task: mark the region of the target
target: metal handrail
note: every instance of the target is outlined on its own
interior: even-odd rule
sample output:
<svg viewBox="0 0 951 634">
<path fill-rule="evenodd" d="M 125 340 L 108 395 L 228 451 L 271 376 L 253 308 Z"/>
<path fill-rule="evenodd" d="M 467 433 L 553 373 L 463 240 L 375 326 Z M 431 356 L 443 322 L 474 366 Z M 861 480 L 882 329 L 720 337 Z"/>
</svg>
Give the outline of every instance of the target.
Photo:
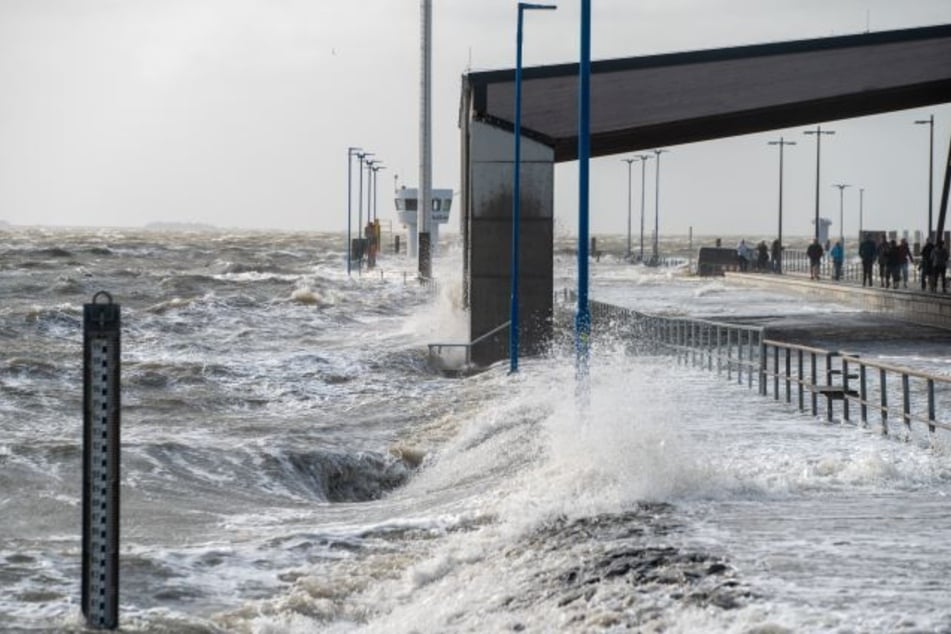
<svg viewBox="0 0 951 634">
<path fill-rule="evenodd" d="M 742 384 L 745 369 L 748 386 L 752 389 L 754 373 L 758 376 L 759 394 L 768 397 L 771 383 L 773 398 L 778 401 L 782 392 L 780 383 L 785 383 L 785 401 L 791 404 L 794 387 L 798 394 L 798 409 L 807 412 L 805 394 L 809 393 L 812 415 L 818 415 L 819 397 L 826 399 L 826 420 L 833 421 L 833 401 L 841 400 L 842 420 L 848 422 L 852 416 L 850 405 L 859 405 L 861 422 L 867 425 L 869 408 L 880 413 L 882 434 L 889 435 L 889 416 L 896 413 L 905 426 L 906 437 L 911 435 L 913 423 L 925 424 L 932 435 L 938 428 L 951 431 L 951 420 L 937 420 L 935 385 L 948 389 L 944 394 L 951 394 L 951 378 L 862 358 L 854 353 L 765 339 L 762 328 L 700 319 L 651 315 L 611 305 L 592 302 L 592 315 L 627 321 L 637 326 L 641 338 L 675 355 L 678 363 L 687 363 L 713 372 L 715 364 L 718 376 L 726 370 L 727 379 L 732 380 L 735 369 L 737 382 Z M 889 394 L 896 392 L 895 379 L 900 380 L 900 403 L 889 403 Z M 877 380 L 869 381 L 868 374 L 877 375 Z"/>
<path fill-rule="evenodd" d="M 465 348 L 465 363 L 467 368 L 471 366 L 471 351 L 472 347 L 508 328 L 512 322 L 509 320 L 474 339 L 472 341 L 464 343 L 436 343 L 428 344 L 429 353 L 430 357 L 441 354 L 443 348 Z"/>
<path fill-rule="evenodd" d="M 808 383 L 803 377 L 802 349 L 812 354 L 811 365 L 815 367 L 815 355 L 826 355 L 826 378 L 827 420 L 833 420 L 832 400 L 842 400 L 842 421 L 850 422 L 852 417 L 850 405 L 859 405 L 861 424 L 868 425 L 868 409 L 878 410 L 883 435 L 889 435 L 889 413 L 897 413 L 904 424 L 906 435 L 911 435 L 912 423 L 926 424 L 930 434 L 938 428 L 951 431 L 951 421 L 937 420 L 935 392 L 936 384 L 951 389 L 951 377 L 938 375 L 861 358 L 855 354 L 826 351 L 766 339 L 764 343 L 764 372 L 773 379 L 773 396 L 778 401 L 780 393 L 780 378 L 786 383 L 786 402 L 791 401 L 791 385 L 796 384 L 799 390 L 800 409 L 803 410 L 802 395 L 803 385 Z M 901 405 L 889 403 L 889 377 L 900 379 Z M 877 371 L 877 381 L 873 382 L 878 394 L 877 402 L 869 388 L 869 369 Z M 799 358 L 797 371 L 793 373 L 791 360 L 793 350 Z M 766 348 L 773 348 L 773 368 L 770 372 Z M 785 367 L 780 370 L 779 363 L 780 351 L 785 351 Z M 839 385 L 833 385 L 833 376 L 841 376 Z M 837 358 L 841 369 L 833 367 L 832 358 Z M 815 396 L 813 396 L 813 413 L 815 413 Z M 912 379 L 917 379 L 918 384 L 913 386 Z M 913 405 L 919 406 L 913 412 Z"/>
</svg>

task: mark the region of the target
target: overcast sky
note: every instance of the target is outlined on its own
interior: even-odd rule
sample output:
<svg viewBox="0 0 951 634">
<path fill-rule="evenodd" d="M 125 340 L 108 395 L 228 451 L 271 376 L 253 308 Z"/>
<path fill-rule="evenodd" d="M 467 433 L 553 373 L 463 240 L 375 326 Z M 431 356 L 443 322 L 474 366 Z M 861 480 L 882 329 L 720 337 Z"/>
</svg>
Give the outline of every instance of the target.
<svg viewBox="0 0 951 634">
<path fill-rule="evenodd" d="M 231 227 L 338 230 L 346 228 L 346 148 L 354 144 L 375 152 L 389 168 L 380 174 L 380 216 L 391 219 L 393 177 L 412 187 L 417 183 L 419 0 L 0 0 L 0 219 L 15 224 L 86 225 L 140 225 L 154 221 L 199 222 Z M 951 0 L 593 0 L 593 58 L 600 59 L 951 23 Z M 663 159 L 661 177 L 661 233 L 770 234 L 776 230 L 778 151 L 765 143 L 784 134 L 800 143 L 786 150 L 785 233 L 810 235 L 814 204 L 815 141 L 800 128 L 669 148 Z M 914 126 L 914 119 L 935 114 L 936 207 L 951 128 L 951 106 L 944 106 L 827 124 L 838 133 L 823 140 L 823 214 L 838 223 L 839 198 L 831 183 L 846 182 L 856 187 L 846 191 L 846 234 L 857 227 L 859 187 L 865 188 L 865 226 L 923 229 L 927 214 L 927 126 Z M 468 69 L 510 68 L 514 63 L 516 0 L 434 0 L 434 186 L 459 189 L 459 77 Z M 527 15 L 525 65 L 577 61 L 579 1 L 562 1 L 558 10 Z M 626 232 L 627 166 L 616 156 L 592 160 L 592 233 Z M 559 231 L 575 231 L 577 163 L 556 169 L 556 214 Z M 639 212 L 639 172 L 634 168 L 635 217 Z M 653 201 L 653 165 L 648 170 L 648 209 Z M 458 226 L 458 210 L 454 210 L 449 225 Z"/>
</svg>

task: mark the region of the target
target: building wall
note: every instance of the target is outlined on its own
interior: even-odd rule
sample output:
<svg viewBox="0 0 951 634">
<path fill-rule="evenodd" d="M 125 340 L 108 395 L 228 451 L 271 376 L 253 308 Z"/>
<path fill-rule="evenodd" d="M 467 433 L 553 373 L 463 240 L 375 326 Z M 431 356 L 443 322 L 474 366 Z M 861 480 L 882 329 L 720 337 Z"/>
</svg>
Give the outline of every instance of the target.
<svg viewBox="0 0 951 634">
<path fill-rule="evenodd" d="M 514 136 L 509 132 L 471 120 L 464 129 L 468 131 L 468 146 L 462 155 L 469 157 L 466 182 L 467 240 L 467 286 L 470 314 L 470 342 L 509 320 L 511 295 L 511 265 L 514 159 Z M 521 170 L 519 276 L 520 354 L 536 354 L 544 350 L 551 336 L 552 303 L 554 154 L 551 148 L 523 136 Z M 473 348 L 473 362 L 482 365 L 508 358 L 508 334 L 506 330 Z"/>
</svg>

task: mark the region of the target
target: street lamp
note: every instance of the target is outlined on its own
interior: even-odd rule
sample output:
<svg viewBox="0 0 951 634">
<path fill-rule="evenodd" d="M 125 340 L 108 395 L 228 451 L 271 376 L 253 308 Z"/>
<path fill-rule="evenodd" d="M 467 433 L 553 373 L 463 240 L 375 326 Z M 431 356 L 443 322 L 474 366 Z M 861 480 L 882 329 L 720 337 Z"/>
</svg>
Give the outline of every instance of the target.
<svg viewBox="0 0 951 634">
<path fill-rule="evenodd" d="M 358 159 L 359 167 L 359 184 L 358 207 L 358 243 L 360 246 L 359 268 L 362 272 L 362 253 L 363 249 L 362 236 L 362 220 L 363 198 L 363 168 L 364 162 L 371 162 L 367 157 L 372 156 L 372 152 L 361 152 L 356 155 Z"/>
<path fill-rule="evenodd" d="M 815 135 L 817 140 L 816 181 L 815 227 L 815 238 L 818 243 L 820 227 L 819 221 L 820 205 L 820 167 L 821 145 L 821 138 L 823 134 L 830 135 L 834 135 L 836 131 L 823 131 L 821 126 L 817 126 L 816 130 L 809 130 L 804 132 L 805 135 Z"/>
<path fill-rule="evenodd" d="M 655 200 L 655 222 L 653 248 L 652 262 L 655 266 L 659 264 L 659 218 L 660 164 L 660 155 L 669 151 L 664 149 L 653 149 L 657 161 L 656 165 Z"/>
<path fill-rule="evenodd" d="M 844 190 L 852 185 L 848 184 L 833 184 L 832 187 L 839 189 L 840 195 L 840 241 L 844 252 L 845 247 L 844 230 L 844 214 L 843 210 L 844 206 Z"/>
<path fill-rule="evenodd" d="M 378 172 L 386 169 L 382 162 L 375 162 L 372 168 L 373 174 L 373 219 L 378 220 L 377 207 L 377 196 L 378 192 L 377 177 Z"/>
<path fill-rule="evenodd" d="M 767 143 L 770 145 L 778 145 L 780 150 L 779 155 L 779 192 L 778 215 L 778 248 L 776 254 L 776 273 L 782 274 L 782 261 L 783 209 L 783 165 L 784 147 L 787 145 L 796 145 L 795 141 L 788 141 L 781 137 L 778 141 L 771 141 Z"/>
<path fill-rule="evenodd" d="M 347 238 L 346 246 L 345 250 L 347 262 L 347 270 L 348 276 L 351 275 L 351 233 L 352 229 L 351 225 L 352 221 L 352 159 L 354 155 L 361 151 L 361 148 L 355 147 L 348 147 L 348 199 Z"/>
<path fill-rule="evenodd" d="M 934 152 L 933 148 L 934 144 L 934 116 L 933 114 L 926 120 L 916 120 L 915 123 L 921 125 L 926 124 L 930 126 L 929 161 L 928 201 L 928 228 L 926 238 L 931 236 L 933 224 L 933 219 L 932 215 L 933 207 L 933 156 Z"/>
<path fill-rule="evenodd" d="M 520 200 L 521 124 L 521 101 L 522 51 L 524 10 L 552 10 L 557 8 L 553 5 L 547 5 L 519 2 L 517 6 L 516 69 L 515 84 L 514 153 L 513 202 L 511 258 L 511 286 L 509 339 L 510 355 L 510 372 L 515 374 L 518 370 L 519 322 L 519 254 Z"/>
<path fill-rule="evenodd" d="M 644 205 L 645 201 L 644 188 L 646 161 L 652 157 L 649 155 L 639 155 L 633 158 L 621 159 L 621 161 L 627 163 L 628 167 L 628 201 L 627 244 L 626 257 L 629 261 L 632 257 L 632 249 L 631 210 L 632 194 L 631 165 L 635 162 L 641 162 L 642 168 L 641 201 L 640 234 L 640 250 L 639 261 L 643 261 L 644 235 Z"/>
<path fill-rule="evenodd" d="M 375 160 L 366 160 L 367 182 L 367 211 L 366 215 L 368 222 L 372 222 L 372 211 L 373 189 L 374 184 L 372 176 L 374 166 L 382 162 Z"/>
<path fill-rule="evenodd" d="M 649 154 L 643 154 L 636 157 L 641 161 L 642 172 L 641 195 L 640 229 L 639 261 L 644 262 L 644 240 L 645 218 L 646 166 L 646 162 L 652 158 Z"/>
<path fill-rule="evenodd" d="M 864 202 L 864 188 L 860 188 L 860 194 L 859 217 L 859 237 L 860 243 L 863 239 L 863 224 Z"/>
<path fill-rule="evenodd" d="M 628 191 L 627 226 L 627 244 L 625 258 L 630 261 L 632 255 L 631 250 L 632 239 L 631 236 L 631 213 L 632 191 L 631 185 L 632 181 L 631 167 L 633 163 L 637 161 L 637 158 L 627 158 L 620 161 L 627 163 L 628 171 Z"/>
</svg>

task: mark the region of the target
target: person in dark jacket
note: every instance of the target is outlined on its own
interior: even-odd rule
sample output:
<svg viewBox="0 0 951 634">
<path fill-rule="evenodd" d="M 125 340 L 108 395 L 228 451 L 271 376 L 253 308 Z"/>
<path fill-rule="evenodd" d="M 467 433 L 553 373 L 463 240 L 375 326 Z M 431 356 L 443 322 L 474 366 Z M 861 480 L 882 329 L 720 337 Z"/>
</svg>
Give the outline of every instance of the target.
<svg viewBox="0 0 951 634">
<path fill-rule="evenodd" d="M 873 267 L 876 256 L 876 246 L 874 241 L 870 235 L 866 234 L 865 238 L 861 243 L 859 249 L 859 254 L 862 262 L 863 272 L 863 279 L 862 284 L 864 288 L 866 286 L 873 287 Z"/>
<path fill-rule="evenodd" d="M 756 251 L 756 268 L 761 272 L 767 271 L 769 263 L 769 250 L 765 241 L 761 241 L 757 246 Z"/>
<path fill-rule="evenodd" d="M 909 264 L 913 262 L 913 257 L 906 238 L 902 238 L 898 246 L 899 257 L 902 287 L 906 289 L 908 288 Z"/>
<path fill-rule="evenodd" d="M 940 280 L 942 292 L 947 292 L 947 279 L 946 274 L 949 257 L 949 253 L 944 244 L 944 242 L 939 240 L 932 251 L 931 256 L 932 271 L 931 276 L 931 289 L 934 293 Z"/>
<path fill-rule="evenodd" d="M 922 291 L 926 290 L 932 273 L 931 256 L 934 246 L 932 238 L 928 237 L 924 246 L 921 251 L 921 257 L 919 265 L 920 270 L 921 286 Z"/>
<path fill-rule="evenodd" d="M 814 239 L 807 249 L 807 256 L 810 262 L 810 276 L 812 280 L 820 280 L 820 267 L 821 259 L 824 255 L 824 251 L 817 239 Z"/>
<path fill-rule="evenodd" d="M 890 278 L 888 267 L 888 243 L 885 235 L 883 233 L 877 246 L 876 255 L 879 268 L 879 274 L 880 286 L 886 288 L 889 286 Z"/>
<path fill-rule="evenodd" d="M 891 288 L 898 290 L 900 284 L 901 270 L 901 255 L 899 247 L 895 240 L 891 240 L 888 245 L 887 258 L 888 273 L 892 283 Z"/>
</svg>

